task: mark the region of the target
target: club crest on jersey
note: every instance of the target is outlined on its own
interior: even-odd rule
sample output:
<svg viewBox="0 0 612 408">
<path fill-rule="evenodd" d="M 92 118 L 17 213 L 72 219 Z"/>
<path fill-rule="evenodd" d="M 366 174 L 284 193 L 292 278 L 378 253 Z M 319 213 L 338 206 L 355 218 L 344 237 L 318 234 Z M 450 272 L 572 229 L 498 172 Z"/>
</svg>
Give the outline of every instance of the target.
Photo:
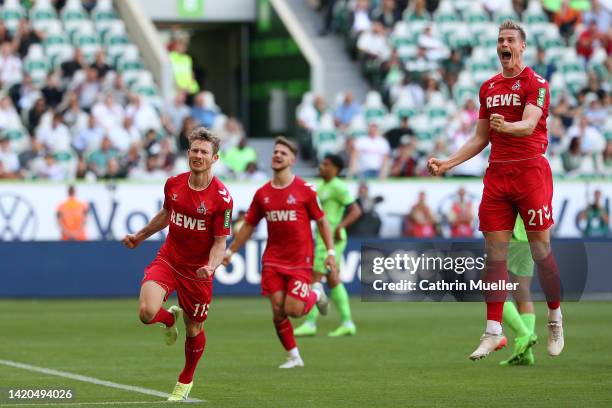
<svg viewBox="0 0 612 408">
<path fill-rule="evenodd" d="M 494 87 L 494 82 L 491 82 L 489 86 L 489 89 L 493 89 Z"/>
<path fill-rule="evenodd" d="M 171 199 L 173 201 L 177 201 L 178 197 L 179 196 L 175 193 L 173 193 Z"/>
<path fill-rule="evenodd" d="M 518 81 L 513 85 L 511 89 L 514 91 L 518 91 L 520 88 L 520 80 L 516 80 Z"/>
<path fill-rule="evenodd" d="M 206 215 L 205 214 L 207 213 L 207 209 L 204 203 L 205 202 L 201 202 L 199 207 L 197 207 L 197 213 Z"/>
<path fill-rule="evenodd" d="M 296 198 L 291 194 L 290 194 L 287 200 L 287 204 L 296 204 Z"/>
<path fill-rule="evenodd" d="M 265 205 L 266 204 L 269 204 L 269 197 L 264 197 L 263 201 Z"/>
</svg>

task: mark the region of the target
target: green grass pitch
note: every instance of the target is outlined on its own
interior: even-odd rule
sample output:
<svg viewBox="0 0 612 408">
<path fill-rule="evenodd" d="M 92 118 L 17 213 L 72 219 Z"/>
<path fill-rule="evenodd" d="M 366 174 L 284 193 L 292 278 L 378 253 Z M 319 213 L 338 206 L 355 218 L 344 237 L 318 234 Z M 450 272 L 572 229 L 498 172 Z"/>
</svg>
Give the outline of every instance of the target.
<svg viewBox="0 0 612 408">
<path fill-rule="evenodd" d="M 484 305 L 449 303 L 364 303 L 352 298 L 354 318 L 358 326 L 358 335 L 349 338 L 329 339 L 325 334 L 337 325 L 337 316 L 333 311 L 320 321 L 319 336 L 297 340 L 306 365 L 304 369 L 280 370 L 276 367 L 285 360 L 285 354 L 275 334 L 267 301 L 261 298 L 214 298 L 206 326 L 207 348 L 197 372 L 191 396 L 208 402 L 188 405 L 223 407 L 423 407 L 612 407 L 612 318 L 612 304 L 604 302 L 565 303 L 563 307 L 566 330 L 566 349 L 559 358 L 546 356 L 545 305 L 538 303 L 536 367 L 499 367 L 498 362 L 510 354 L 508 349 L 495 353 L 483 361 L 471 362 L 466 358 L 476 345 L 484 324 Z M 137 300 L 11 301 L 0 301 L 0 359 L 75 373 L 123 384 L 170 392 L 183 365 L 183 333 L 174 347 L 165 346 L 158 327 L 144 326 L 137 319 Z M 113 402 L 136 402 L 115 406 L 146 407 L 145 401 L 158 402 L 155 406 L 165 406 L 159 398 L 0 365 L 0 388 L 72 388 L 77 406 L 114 406 Z M 20 401 L 27 404 L 46 403 L 50 401 Z M 9 406 L 6 398 L 0 406 Z"/>
</svg>

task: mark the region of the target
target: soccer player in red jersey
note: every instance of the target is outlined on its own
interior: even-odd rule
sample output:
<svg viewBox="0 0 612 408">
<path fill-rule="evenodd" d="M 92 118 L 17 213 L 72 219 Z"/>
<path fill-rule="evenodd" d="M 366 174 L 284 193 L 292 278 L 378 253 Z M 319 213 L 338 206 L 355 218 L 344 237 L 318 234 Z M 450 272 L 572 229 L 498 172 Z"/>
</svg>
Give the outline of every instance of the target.
<svg viewBox="0 0 612 408">
<path fill-rule="evenodd" d="M 508 275 L 506 262 L 509 243 L 518 211 L 524 221 L 533 258 L 537 266 L 539 278 L 548 303 L 548 351 L 551 356 L 560 355 L 564 345 L 560 301 L 560 282 L 556 262 L 551 251 L 550 240 L 550 229 L 553 225 L 552 208 L 553 183 L 549 164 L 544 155 L 548 142 L 546 122 L 550 100 L 548 82 L 523 63 L 523 54 L 526 46 L 524 29 L 510 20 L 500 24 L 497 49 L 502 68 L 502 72 L 485 81 L 480 88 L 480 111 L 475 134 L 464 146 L 446 160 L 435 158 L 429 159 L 428 166 L 431 175 L 439 175 L 475 156 L 491 143 L 489 166 L 485 174 L 483 195 L 479 210 L 480 229 L 485 236 L 487 257 L 486 282 L 506 282 Z M 506 342 L 501 326 L 503 305 L 507 292 L 504 287 L 498 290 L 493 289 L 485 292 L 487 307 L 487 325 L 479 346 L 469 357 L 473 360 L 479 359 L 504 346 Z M 524 352 L 534 343 L 526 343 Z"/>
<path fill-rule="evenodd" d="M 148 224 L 134 235 L 126 235 L 122 242 L 129 248 L 135 248 L 143 241 L 169 225 L 169 233 L 153 262 L 146 268 L 140 292 L 139 315 L 142 322 L 146 324 L 161 323 L 165 325 L 164 331 L 166 343 L 170 346 L 176 342 L 178 334 L 177 323 L 182 313 L 186 329 L 185 354 L 185 364 L 169 400 L 174 401 L 186 400 L 193 384 L 193 375 L 204 350 L 206 340 L 203 324 L 207 317 L 211 301 L 214 271 L 222 262 L 226 247 L 226 238 L 230 233 L 230 227 L 233 202 L 228 189 L 212 174 L 212 166 L 217 161 L 220 140 L 207 129 L 200 126 L 190 134 L 188 156 L 190 172 L 171 177 L 165 182 L 163 207 Z M 180 308 L 174 305 L 167 310 L 162 305 L 176 289 Z"/>
<path fill-rule="evenodd" d="M 331 272 L 336 273 L 335 251 L 330 227 L 320 206 L 314 186 L 291 173 L 296 159 L 297 147 L 284 137 L 279 137 L 275 141 L 271 167 L 273 171 L 273 179 L 257 190 L 246 215 L 245 222 L 237 233 L 226 253 L 223 265 L 228 265 L 232 255 L 247 241 L 262 218 L 266 218 L 268 230 L 268 239 L 262 262 L 262 294 L 270 299 L 273 315 L 273 320 L 277 334 L 288 355 L 288 360 L 278 368 L 292 368 L 304 366 L 297 347 L 292 325 L 288 317 L 300 317 L 306 315 L 315 304 L 323 315 L 327 314 L 328 299 L 320 282 L 314 283 L 311 288 L 313 260 L 314 256 L 311 220 L 315 220 L 319 231 L 328 250 L 324 265 Z"/>
</svg>

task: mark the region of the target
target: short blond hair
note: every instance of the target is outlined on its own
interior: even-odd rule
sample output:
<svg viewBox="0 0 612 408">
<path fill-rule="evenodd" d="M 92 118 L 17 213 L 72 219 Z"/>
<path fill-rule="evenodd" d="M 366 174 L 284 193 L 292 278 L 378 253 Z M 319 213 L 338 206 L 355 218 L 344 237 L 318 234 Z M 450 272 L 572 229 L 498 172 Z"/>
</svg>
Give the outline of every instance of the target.
<svg viewBox="0 0 612 408">
<path fill-rule="evenodd" d="M 214 135 L 212 131 L 205 127 L 199 127 L 194 129 L 191 133 L 188 138 L 189 144 L 189 148 L 193 142 L 197 140 L 209 142 L 211 143 L 213 150 L 213 155 L 218 153 L 220 146 L 220 139 Z"/>
<path fill-rule="evenodd" d="M 526 39 L 526 34 L 523 28 L 518 24 L 511 20 L 504 20 L 499 27 L 499 32 L 500 34 L 502 30 L 514 30 L 519 32 L 522 40 L 525 41 Z"/>
<path fill-rule="evenodd" d="M 283 136 L 277 136 L 274 141 L 274 145 L 278 145 L 279 144 L 287 147 L 293 154 L 297 156 L 298 150 L 297 145 L 285 137 Z"/>
</svg>

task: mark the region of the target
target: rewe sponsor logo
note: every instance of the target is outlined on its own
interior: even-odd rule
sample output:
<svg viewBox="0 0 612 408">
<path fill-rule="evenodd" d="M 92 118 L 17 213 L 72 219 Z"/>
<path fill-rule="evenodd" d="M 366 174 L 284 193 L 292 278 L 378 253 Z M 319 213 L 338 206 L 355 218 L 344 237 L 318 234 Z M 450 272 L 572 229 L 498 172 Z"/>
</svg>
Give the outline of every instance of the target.
<svg viewBox="0 0 612 408">
<path fill-rule="evenodd" d="M 519 94 L 503 94 L 501 95 L 489 96 L 486 100 L 486 105 L 488 109 L 493 107 L 506 106 L 521 106 L 521 102 Z"/>
<path fill-rule="evenodd" d="M 297 214 L 296 210 L 274 210 L 270 211 L 266 211 L 266 220 L 271 222 L 290 221 L 297 221 Z"/>
<path fill-rule="evenodd" d="M 205 220 L 201 219 L 193 218 L 177 212 L 173 210 L 170 218 L 171 222 L 177 226 L 192 230 L 205 231 L 206 229 Z"/>
</svg>

